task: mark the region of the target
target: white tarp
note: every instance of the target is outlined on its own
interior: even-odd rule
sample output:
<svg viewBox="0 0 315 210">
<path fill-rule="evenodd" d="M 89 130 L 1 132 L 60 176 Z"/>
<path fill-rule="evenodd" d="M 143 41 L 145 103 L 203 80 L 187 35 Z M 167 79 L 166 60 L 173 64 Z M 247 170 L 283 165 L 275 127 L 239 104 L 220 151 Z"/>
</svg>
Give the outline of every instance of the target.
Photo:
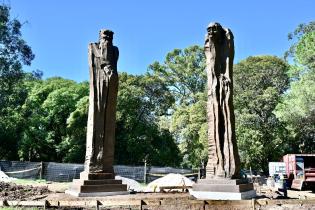
<svg viewBox="0 0 315 210">
<path fill-rule="evenodd" d="M 15 178 L 10 177 L 6 175 L 3 171 L 0 170 L 0 181 L 8 182 L 15 179 Z"/>
<path fill-rule="evenodd" d="M 140 183 L 132 179 L 127 178 L 119 176 L 115 176 L 115 179 L 120 180 L 122 180 L 122 184 L 127 184 L 127 188 L 128 190 L 132 190 L 138 192 L 142 192 L 143 190 L 143 188 Z"/>
<path fill-rule="evenodd" d="M 164 187 L 181 186 L 186 186 L 191 187 L 194 183 L 193 181 L 186 177 L 180 174 L 176 174 L 170 173 L 163 177 L 155 180 L 148 184 L 144 191 L 147 192 L 160 192 L 160 187 Z M 176 191 L 180 191 L 182 190 L 178 190 Z M 173 189 L 172 191 L 174 191 Z"/>
</svg>

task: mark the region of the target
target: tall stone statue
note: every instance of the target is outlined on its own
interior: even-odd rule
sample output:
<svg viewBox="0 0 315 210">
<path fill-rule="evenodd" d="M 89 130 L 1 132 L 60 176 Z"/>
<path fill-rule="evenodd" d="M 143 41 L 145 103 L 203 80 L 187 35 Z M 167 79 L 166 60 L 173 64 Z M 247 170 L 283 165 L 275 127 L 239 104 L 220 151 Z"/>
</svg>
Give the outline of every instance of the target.
<svg viewBox="0 0 315 210">
<path fill-rule="evenodd" d="M 234 38 L 231 30 L 223 28 L 219 23 L 210 23 L 207 28 L 204 48 L 206 57 L 206 63 L 208 94 L 207 110 L 208 128 L 208 162 L 206 168 L 206 179 L 200 179 L 193 185 L 193 189 L 190 193 L 195 197 L 199 199 L 220 199 L 237 200 L 255 197 L 256 193 L 253 189 L 253 184 L 248 182 L 246 179 L 241 179 L 240 174 L 240 161 L 235 134 L 235 120 L 233 104 L 233 78 Z"/>
<path fill-rule="evenodd" d="M 88 51 L 88 55 L 90 78 L 89 110 L 87 128 L 86 154 L 84 171 L 80 175 L 80 179 L 74 179 L 66 193 L 77 196 L 100 196 L 118 194 L 127 194 L 127 186 L 123 184 L 121 180 L 114 180 L 115 176 L 113 168 L 115 141 L 116 111 L 118 87 L 118 81 L 117 64 L 119 53 L 118 48 L 113 45 L 113 32 L 109 30 L 101 30 L 99 34 L 99 42 L 89 44 Z"/>
<path fill-rule="evenodd" d="M 206 169 L 206 177 L 212 177 L 235 178 L 239 176 L 239 167 L 240 163 L 235 136 L 235 121 L 233 103 L 233 82 L 232 78 L 234 53 L 234 44 L 233 35 L 231 31 L 222 27 L 219 23 L 210 23 L 207 29 L 208 33 L 206 34 L 204 50 L 205 49 L 208 84 L 208 101 L 207 105 L 208 125 L 208 138 L 209 148 L 208 163 Z"/>
<path fill-rule="evenodd" d="M 118 81 L 117 64 L 119 53 L 118 48 L 113 45 L 113 32 L 109 30 L 101 30 L 99 34 L 99 43 L 91 43 L 88 48 L 89 54 L 90 87 L 89 110 L 87 130 L 87 141 L 86 154 L 85 171 L 92 172 L 102 172 L 113 173 L 114 150 L 115 140 L 116 110 L 118 87 Z"/>
</svg>

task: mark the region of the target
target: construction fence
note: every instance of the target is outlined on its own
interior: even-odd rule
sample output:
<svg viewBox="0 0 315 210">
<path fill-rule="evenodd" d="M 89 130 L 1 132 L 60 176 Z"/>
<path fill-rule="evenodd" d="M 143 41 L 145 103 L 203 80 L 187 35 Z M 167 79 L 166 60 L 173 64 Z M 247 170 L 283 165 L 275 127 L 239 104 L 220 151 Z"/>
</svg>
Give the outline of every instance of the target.
<svg viewBox="0 0 315 210">
<path fill-rule="evenodd" d="M 23 179 L 44 179 L 48 181 L 61 182 L 70 182 L 74 179 L 78 179 L 81 173 L 84 169 L 84 165 L 82 164 L 61 163 L 49 162 L 39 162 L 17 161 L 0 161 L 0 170 L 4 172 L 7 175 L 11 177 Z M 144 166 L 137 166 L 115 165 L 114 170 L 116 175 L 136 180 L 142 182 L 150 182 L 158 178 L 170 173 L 177 173 L 182 174 L 195 180 L 198 176 L 198 170 L 187 169 L 183 169 L 168 167 Z"/>
</svg>

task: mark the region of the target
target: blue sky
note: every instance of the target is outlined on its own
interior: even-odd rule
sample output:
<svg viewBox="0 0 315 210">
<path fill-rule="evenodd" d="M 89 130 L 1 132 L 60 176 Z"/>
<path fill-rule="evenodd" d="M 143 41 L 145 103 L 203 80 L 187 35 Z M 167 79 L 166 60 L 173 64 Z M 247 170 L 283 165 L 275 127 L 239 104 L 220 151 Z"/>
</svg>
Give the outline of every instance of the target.
<svg viewBox="0 0 315 210">
<path fill-rule="evenodd" d="M 103 28 L 114 30 L 114 44 L 119 47 L 120 53 L 118 64 L 118 70 L 127 72 L 131 74 L 142 74 L 146 72 L 148 65 L 156 61 L 162 62 L 168 52 L 176 48 L 184 48 L 195 44 L 202 45 L 208 23 L 215 21 L 220 22 L 223 26 L 231 29 L 235 37 L 235 63 L 251 55 L 259 55 L 268 54 L 282 56 L 290 44 L 287 39 L 287 34 L 295 29 L 298 24 L 307 23 L 315 19 L 315 1 L 309 0 L 241 0 L 237 1 L 227 0 L 223 1 L 203 0 L 161 0 L 157 1 L 141 0 L 126 1 L 120 0 L 91 0 L 87 1 L 79 0 L 1 0 L 11 6 L 11 16 L 16 18 L 25 23 L 22 30 L 24 38 L 32 48 L 36 56 L 31 67 L 24 67 L 28 71 L 38 69 L 44 71 L 44 78 L 55 76 L 60 76 L 78 81 L 88 80 L 87 45 L 91 42 L 96 42 L 98 38 L 98 31 Z"/>
</svg>

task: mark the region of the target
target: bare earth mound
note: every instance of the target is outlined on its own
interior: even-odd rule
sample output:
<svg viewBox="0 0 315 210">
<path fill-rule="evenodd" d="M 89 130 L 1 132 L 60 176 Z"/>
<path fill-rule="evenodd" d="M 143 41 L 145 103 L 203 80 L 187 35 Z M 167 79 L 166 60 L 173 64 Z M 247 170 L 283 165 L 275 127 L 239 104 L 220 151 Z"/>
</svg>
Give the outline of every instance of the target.
<svg viewBox="0 0 315 210">
<path fill-rule="evenodd" d="M 4 182 L 0 182 L 0 200 L 34 200 L 42 198 L 48 195 L 50 192 L 47 187 L 33 187 L 29 185 L 19 185 L 12 183 Z"/>
</svg>

